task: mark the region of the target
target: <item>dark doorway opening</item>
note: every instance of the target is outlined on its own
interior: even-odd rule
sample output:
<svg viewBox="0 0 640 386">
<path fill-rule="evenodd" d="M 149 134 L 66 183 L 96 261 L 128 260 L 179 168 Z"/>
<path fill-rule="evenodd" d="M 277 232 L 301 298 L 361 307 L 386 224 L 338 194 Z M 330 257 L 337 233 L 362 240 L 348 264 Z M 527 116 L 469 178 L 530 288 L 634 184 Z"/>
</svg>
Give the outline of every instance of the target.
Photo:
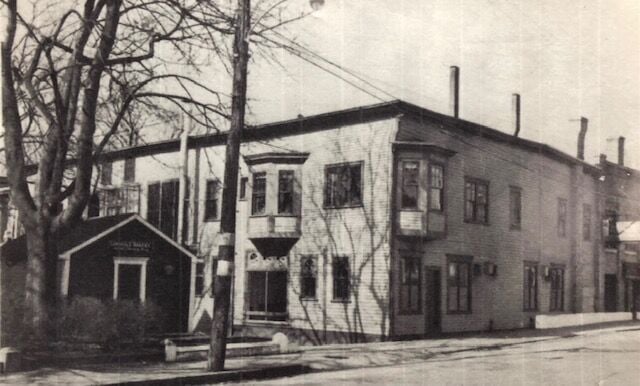
<svg viewBox="0 0 640 386">
<path fill-rule="evenodd" d="M 604 312 L 617 312 L 617 276 L 614 274 L 604 274 Z"/>
<path fill-rule="evenodd" d="M 250 271 L 248 277 L 249 299 L 249 309 L 248 313 L 249 319 L 256 320 L 261 320 L 284 321 L 287 317 L 287 271 Z"/>
<path fill-rule="evenodd" d="M 127 300 L 140 301 L 140 295 L 141 265 L 121 264 L 118 267 L 118 300 Z"/>
<path fill-rule="evenodd" d="M 425 324 L 426 326 L 425 335 L 435 335 L 441 332 L 441 273 L 440 268 L 426 267 L 425 272 Z"/>
</svg>

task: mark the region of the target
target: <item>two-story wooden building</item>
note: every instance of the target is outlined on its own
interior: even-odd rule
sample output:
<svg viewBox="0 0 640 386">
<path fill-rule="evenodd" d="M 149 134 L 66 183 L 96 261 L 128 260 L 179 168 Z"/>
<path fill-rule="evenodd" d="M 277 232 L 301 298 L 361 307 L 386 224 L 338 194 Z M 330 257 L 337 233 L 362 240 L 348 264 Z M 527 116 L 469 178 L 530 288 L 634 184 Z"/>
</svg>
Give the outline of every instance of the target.
<svg viewBox="0 0 640 386">
<path fill-rule="evenodd" d="M 603 311 L 606 255 L 602 238 L 603 202 L 602 169 L 545 145 L 400 101 L 367 106 L 246 128 L 242 142 L 237 214 L 235 270 L 233 275 L 232 316 L 234 333 L 257 335 L 283 331 L 303 342 L 357 341 L 433 335 L 437 333 L 530 327 L 536 314 Z M 189 330 L 208 328 L 212 308 L 210 271 L 215 260 L 226 133 L 217 133 L 162 142 L 113 151 L 105 154 L 99 175 L 100 185 L 87 211 L 89 216 L 107 216 L 131 212 L 139 213 L 148 223 L 199 256 L 189 277 Z"/>
</svg>

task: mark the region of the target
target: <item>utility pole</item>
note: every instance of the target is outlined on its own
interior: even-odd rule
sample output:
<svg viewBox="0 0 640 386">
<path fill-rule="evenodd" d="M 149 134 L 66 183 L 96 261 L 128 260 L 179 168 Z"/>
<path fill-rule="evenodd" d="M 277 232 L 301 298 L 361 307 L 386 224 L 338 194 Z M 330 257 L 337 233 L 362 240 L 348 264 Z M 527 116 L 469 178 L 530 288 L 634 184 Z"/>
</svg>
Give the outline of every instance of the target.
<svg viewBox="0 0 640 386">
<path fill-rule="evenodd" d="M 218 239 L 218 253 L 216 271 L 211 273 L 214 280 L 214 305 L 210 339 L 210 348 L 208 356 L 208 371 L 222 371 L 224 367 L 226 348 L 226 339 L 230 301 L 230 292 L 235 251 L 236 206 L 239 158 L 241 136 L 244 124 L 247 82 L 247 66 L 249 53 L 250 9 L 250 0 L 238 0 L 233 48 L 233 65 L 232 108 L 231 123 L 227 138 L 222 198 L 221 220 L 220 231 Z"/>
</svg>

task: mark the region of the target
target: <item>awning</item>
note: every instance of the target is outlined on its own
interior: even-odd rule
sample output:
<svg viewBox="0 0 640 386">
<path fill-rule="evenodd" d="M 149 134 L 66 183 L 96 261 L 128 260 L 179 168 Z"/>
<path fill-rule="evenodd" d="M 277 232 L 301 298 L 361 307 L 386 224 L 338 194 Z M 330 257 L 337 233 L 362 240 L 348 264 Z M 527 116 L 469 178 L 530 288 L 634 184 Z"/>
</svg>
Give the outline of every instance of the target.
<svg viewBox="0 0 640 386">
<path fill-rule="evenodd" d="M 618 237 L 621 242 L 640 242 L 640 221 L 618 221 L 616 225 L 617 225 Z"/>
</svg>

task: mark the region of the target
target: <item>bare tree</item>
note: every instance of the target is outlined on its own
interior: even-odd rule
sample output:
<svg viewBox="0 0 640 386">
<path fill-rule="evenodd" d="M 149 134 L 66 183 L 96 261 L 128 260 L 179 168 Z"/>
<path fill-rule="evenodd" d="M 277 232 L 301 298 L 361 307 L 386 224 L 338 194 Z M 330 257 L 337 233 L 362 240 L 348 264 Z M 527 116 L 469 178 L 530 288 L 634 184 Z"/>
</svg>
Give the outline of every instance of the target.
<svg viewBox="0 0 640 386">
<path fill-rule="evenodd" d="M 147 117 L 152 116 L 164 123 L 171 122 L 180 111 L 209 130 L 217 130 L 228 118 L 226 106 L 229 98 L 199 81 L 197 76 L 203 66 L 217 61 L 230 74 L 230 38 L 233 34 L 235 21 L 233 9 L 227 9 L 223 2 L 188 0 L 85 0 L 81 6 L 76 2 L 45 4 L 34 2 L 30 10 L 19 9 L 16 0 L 2 0 L 3 7 L 8 13 L 2 48 L 2 84 L 3 118 L 6 164 L 12 200 L 17 209 L 26 232 L 28 252 L 24 321 L 34 342 L 44 342 L 48 337 L 47 323 L 56 301 L 56 271 L 55 234 L 70 228 L 79 221 L 90 196 L 93 169 L 104 149 L 134 142 Z M 252 33 L 252 42 L 268 49 L 267 39 L 260 38 L 302 15 L 284 20 L 277 16 L 285 1 L 265 1 L 260 3 L 265 11 Z M 31 177 L 33 165 L 37 165 L 37 174 Z"/>
</svg>

